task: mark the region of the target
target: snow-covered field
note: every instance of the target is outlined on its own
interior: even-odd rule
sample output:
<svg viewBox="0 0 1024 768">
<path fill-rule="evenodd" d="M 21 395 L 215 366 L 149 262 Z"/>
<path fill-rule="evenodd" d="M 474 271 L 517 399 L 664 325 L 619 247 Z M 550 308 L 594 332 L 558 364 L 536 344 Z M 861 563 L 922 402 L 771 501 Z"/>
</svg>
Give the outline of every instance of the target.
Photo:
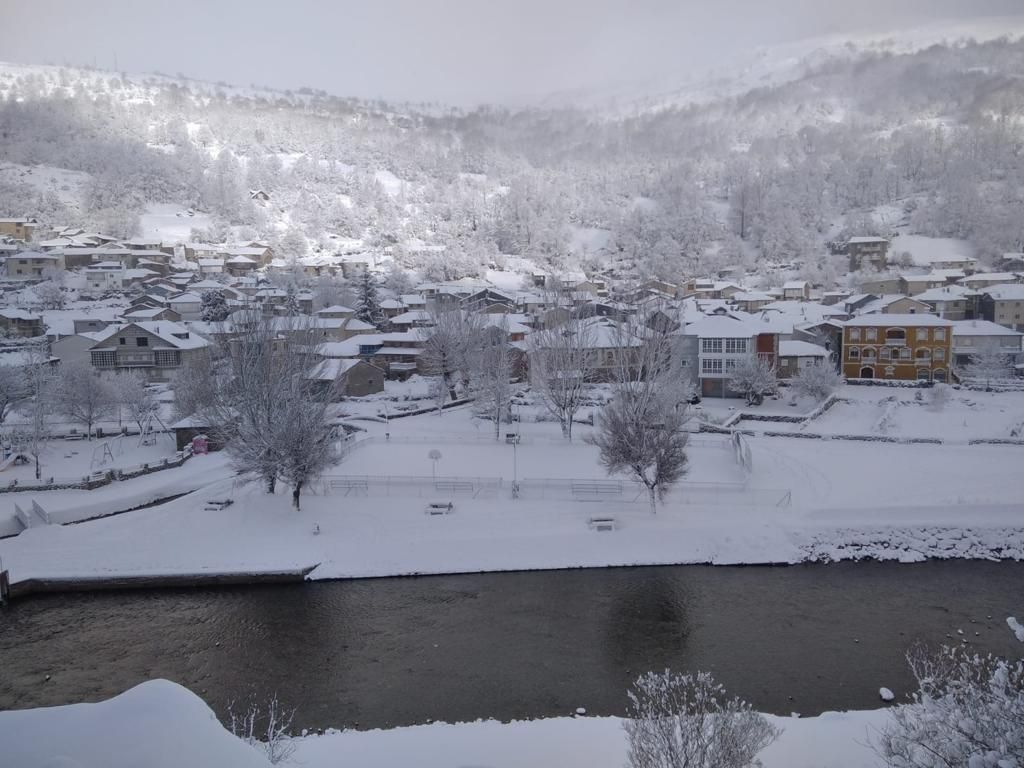
<svg viewBox="0 0 1024 768">
<path fill-rule="evenodd" d="M 154 203 L 147 205 L 146 210 L 140 217 L 140 237 L 159 240 L 167 244 L 175 244 L 191 241 L 191 229 L 207 229 L 212 221 L 210 214 L 191 211 L 180 206 L 171 204 Z"/>
<path fill-rule="evenodd" d="M 0 712 L 0 737 L 5 765 L 20 768 L 206 768 L 269 768 L 269 763 L 261 749 L 246 744 L 222 728 L 207 705 L 189 690 L 165 680 L 152 680 L 107 701 L 41 709 Z M 488 721 L 459 724 L 440 723 L 388 730 L 331 732 L 293 739 L 294 752 L 282 765 L 322 768 L 349 766 L 367 768 L 480 766 L 490 768 L 535 768 L 540 765 L 567 768 L 619 768 L 626 764 L 626 738 L 618 717 L 567 717 L 507 723 Z M 784 731 L 778 740 L 760 755 L 765 768 L 869 768 L 879 761 L 870 746 L 871 740 L 887 718 L 886 709 L 865 712 L 831 713 L 805 719 L 768 716 L 769 720 Z"/>
<path fill-rule="evenodd" d="M 931 557 L 1024 557 L 1024 475 L 1019 470 L 1023 450 L 1017 446 L 917 445 L 749 437 L 753 467 L 745 483 L 724 436 L 696 435 L 690 448 L 691 474 L 653 515 L 642 496 L 627 485 L 621 494 L 574 493 L 568 479 L 604 479 L 583 425 L 573 446 L 561 442 L 552 423 L 523 423 L 519 448 L 487 439 L 489 425 L 475 423 L 468 408 L 391 421 L 387 440 L 384 425 L 365 421 L 370 439 L 333 472 L 351 478 L 333 487 L 328 477 L 305 493 L 301 512 L 291 511 L 287 488 L 270 497 L 255 485 L 241 486 L 233 478 L 223 455 L 197 457 L 183 467 L 89 492 L 49 492 L 30 495 L 45 507 L 70 516 L 85 505 L 126 509 L 126 497 L 202 487 L 200 491 L 164 505 L 77 526 L 36 528 L 0 543 L 0 555 L 14 580 L 50 576 L 86 576 L 275 570 L 318 565 L 311 578 L 324 578 L 673 563 L 792 563 L 806 560 L 872 557 L 910 561 Z M 440 450 L 436 475 L 470 485 L 434 487 L 429 450 Z M 453 501 L 452 515 L 426 515 L 425 506 L 430 501 Z M 614 517 L 616 531 L 596 532 L 587 522 L 594 517 Z M 234 497 L 235 504 L 217 513 L 204 510 L 207 500 Z M 364 476 L 419 477 L 419 481 L 361 481 Z M 523 483 L 520 498 L 511 498 L 513 472 Z"/>
</svg>

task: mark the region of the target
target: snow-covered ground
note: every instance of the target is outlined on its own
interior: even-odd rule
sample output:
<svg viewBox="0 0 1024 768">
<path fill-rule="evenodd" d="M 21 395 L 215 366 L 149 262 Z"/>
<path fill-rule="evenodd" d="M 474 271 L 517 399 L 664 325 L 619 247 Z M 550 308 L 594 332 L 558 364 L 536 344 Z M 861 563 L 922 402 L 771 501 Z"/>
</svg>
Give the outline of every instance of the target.
<svg viewBox="0 0 1024 768">
<path fill-rule="evenodd" d="M 0 737 L 5 765 L 20 768 L 190 768 L 270 768 L 263 750 L 243 742 L 222 727 L 204 701 L 186 689 L 165 680 L 152 680 L 104 702 L 28 710 L 0 712 Z M 547 765 L 563 768 L 620 768 L 626 764 L 626 739 L 620 719 L 607 717 L 567 717 L 507 723 L 488 721 L 459 724 L 438 723 L 390 730 L 330 732 L 293 739 L 294 751 L 282 765 L 309 768 L 334 768 L 342 765 L 369 768 L 478 766 L 482 768 L 534 768 Z M 870 742 L 887 718 L 886 709 L 864 712 L 828 713 L 812 718 L 766 716 L 783 734 L 760 755 L 764 768 L 865 768 L 878 764 Z"/>
<path fill-rule="evenodd" d="M 166 244 L 176 244 L 191 241 L 191 229 L 207 229 L 211 223 L 211 215 L 188 210 L 179 205 L 156 203 L 146 205 L 146 210 L 140 217 L 140 237 L 159 240 Z"/>
<path fill-rule="evenodd" d="M 368 439 L 333 472 L 349 480 L 325 479 L 305 493 L 301 512 L 291 511 L 287 488 L 270 497 L 255 485 L 241 486 L 233 478 L 223 455 L 199 457 L 181 467 L 94 491 L 31 494 L 46 508 L 60 511 L 104 504 L 112 511 L 128 508 L 127 497 L 203 486 L 201 490 L 170 503 L 82 525 L 39 527 L 0 543 L 0 556 L 13 578 L 279 570 L 318 565 L 311 578 L 324 578 L 673 563 L 790 563 L 808 560 L 872 557 L 910 561 L 931 557 L 1024 557 L 1024 474 L 1019 471 L 1023 450 L 1017 446 L 915 445 L 750 437 L 752 468 L 745 482 L 725 436 L 695 435 L 690 448 L 690 475 L 653 515 L 640 492 L 629 486 L 609 496 L 574 492 L 568 479 L 605 479 L 582 424 L 572 446 L 559 439 L 557 424 L 525 422 L 519 447 L 489 439 L 489 424 L 473 421 L 469 408 L 392 420 L 385 440 L 385 425 L 365 421 Z M 453 501 L 452 515 L 426 515 L 427 502 Z M 597 532 L 587 523 L 594 517 L 614 517 L 616 531 Z M 236 504 L 216 513 L 204 510 L 207 500 L 234 497 Z M 437 476 L 471 484 L 465 487 L 436 487 L 430 479 L 436 468 Z M 513 473 L 523 483 L 520 498 L 511 498 Z M 432 448 L 442 453 L 436 467 L 427 455 Z"/>
</svg>

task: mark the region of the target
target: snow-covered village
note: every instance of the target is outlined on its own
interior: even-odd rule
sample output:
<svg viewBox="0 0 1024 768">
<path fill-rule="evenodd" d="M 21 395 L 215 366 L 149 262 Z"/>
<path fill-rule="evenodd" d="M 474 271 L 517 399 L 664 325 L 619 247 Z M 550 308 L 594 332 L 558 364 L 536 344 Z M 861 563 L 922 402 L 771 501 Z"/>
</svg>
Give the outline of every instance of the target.
<svg viewBox="0 0 1024 768">
<path fill-rule="evenodd" d="M 1024 19 L 1016 0 L 863 0 L 855 6 L 797 1 L 433 3 L 225 3 L 47 3 L 7 0 L 0 16 L 0 768 L 1024 768 Z"/>
</svg>

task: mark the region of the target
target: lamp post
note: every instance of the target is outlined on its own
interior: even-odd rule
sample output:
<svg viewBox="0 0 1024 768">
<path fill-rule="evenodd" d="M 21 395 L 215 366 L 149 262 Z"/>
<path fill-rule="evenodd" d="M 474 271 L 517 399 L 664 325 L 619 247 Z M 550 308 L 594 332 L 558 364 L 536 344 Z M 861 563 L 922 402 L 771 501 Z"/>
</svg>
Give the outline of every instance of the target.
<svg viewBox="0 0 1024 768">
<path fill-rule="evenodd" d="M 517 454 L 520 435 L 520 415 L 516 406 L 513 406 L 513 420 L 515 423 L 516 429 L 513 441 L 513 472 L 512 499 L 517 499 L 519 494 L 518 475 Z"/>
<path fill-rule="evenodd" d="M 437 463 L 442 457 L 440 450 L 436 449 L 431 449 L 428 453 L 428 457 L 432 462 L 433 481 L 436 485 L 436 469 Z"/>
</svg>

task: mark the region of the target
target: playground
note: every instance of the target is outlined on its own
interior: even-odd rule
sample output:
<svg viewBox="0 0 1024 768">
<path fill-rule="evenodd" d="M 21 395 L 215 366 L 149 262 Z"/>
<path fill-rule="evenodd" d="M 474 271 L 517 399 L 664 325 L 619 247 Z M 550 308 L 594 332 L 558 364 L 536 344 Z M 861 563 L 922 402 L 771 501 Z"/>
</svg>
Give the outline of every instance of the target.
<svg viewBox="0 0 1024 768">
<path fill-rule="evenodd" d="M 146 464 L 152 465 L 176 456 L 176 445 L 172 434 L 154 431 L 142 434 L 122 435 L 94 440 L 58 438 L 45 441 L 39 457 L 41 479 L 36 481 L 34 459 L 27 445 L 8 439 L 3 440 L 0 464 L 0 487 L 15 485 L 37 485 L 52 480 L 54 484 L 77 482 L 91 475 L 116 470 L 127 471 L 139 468 Z"/>
</svg>

